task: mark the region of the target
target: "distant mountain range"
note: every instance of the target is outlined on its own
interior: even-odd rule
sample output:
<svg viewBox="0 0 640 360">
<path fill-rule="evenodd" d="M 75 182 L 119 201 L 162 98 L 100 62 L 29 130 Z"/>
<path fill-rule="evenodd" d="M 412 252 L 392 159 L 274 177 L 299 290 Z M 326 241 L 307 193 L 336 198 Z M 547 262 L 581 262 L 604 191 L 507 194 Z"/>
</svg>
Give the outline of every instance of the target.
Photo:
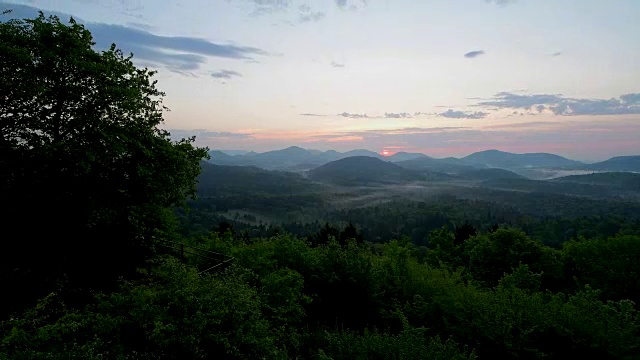
<svg viewBox="0 0 640 360">
<path fill-rule="evenodd" d="M 323 151 L 315 150 L 308 150 L 297 146 L 293 146 L 280 150 L 270 151 L 262 153 L 251 152 L 243 154 L 236 151 L 229 153 L 219 150 L 209 151 L 211 158 L 209 162 L 218 165 L 255 166 L 266 169 L 275 170 L 300 171 L 308 170 L 330 162 L 350 157 L 359 156 L 363 156 L 384 159 L 391 161 L 407 160 L 427 156 L 419 153 L 413 153 L 399 152 L 386 158 L 379 154 L 365 149 L 357 149 L 342 153 L 334 150 Z"/>
<path fill-rule="evenodd" d="M 384 156 L 362 148 L 346 152 L 310 150 L 295 146 L 284 149 L 259 153 L 236 150 L 229 153 L 218 150 L 210 151 L 210 163 L 218 165 L 253 166 L 265 169 L 304 172 L 338 160 L 353 157 L 364 157 L 377 159 L 382 162 L 393 163 L 399 167 L 410 171 L 425 174 L 434 173 L 459 174 L 478 169 L 489 169 L 493 168 L 509 170 L 521 175 L 530 176 L 531 172 L 546 169 L 573 171 L 591 171 L 595 172 L 606 171 L 640 172 L 640 156 L 620 156 L 601 162 L 589 164 L 565 158 L 558 155 L 547 153 L 532 153 L 518 154 L 495 150 L 488 150 L 474 153 L 462 158 L 451 158 L 436 159 L 420 153 L 399 152 L 391 156 Z"/>
<path fill-rule="evenodd" d="M 351 156 L 324 164 L 305 172 L 276 171 L 263 169 L 253 166 L 228 166 L 203 163 L 198 185 L 198 194 L 202 197 L 216 197 L 239 196 L 242 201 L 251 201 L 249 194 L 261 194 L 267 196 L 286 196 L 311 192 L 316 190 L 329 189 L 334 185 L 345 186 L 372 186 L 408 184 L 412 186 L 428 186 L 427 183 L 432 183 L 439 187 L 445 186 L 471 189 L 480 188 L 503 191 L 513 191 L 523 193 L 535 193 L 558 194 L 595 198 L 617 198 L 636 199 L 640 198 L 640 173 L 622 172 L 603 172 L 561 177 L 550 180 L 535 180 L 527 178 L 509 170 L 497 168 L 477 168 L 458 164 L 457 174 L 450 174 L 428 170 L 418 166 L 410 168 L 400 165 L 430 158 L 424 158 L 393 162 L 370 156 Z M 446 164 L 456 164 L 452 159 L 439 159 Z M 444 166 L 437 162 L 438 166 Z"/>
</svg>

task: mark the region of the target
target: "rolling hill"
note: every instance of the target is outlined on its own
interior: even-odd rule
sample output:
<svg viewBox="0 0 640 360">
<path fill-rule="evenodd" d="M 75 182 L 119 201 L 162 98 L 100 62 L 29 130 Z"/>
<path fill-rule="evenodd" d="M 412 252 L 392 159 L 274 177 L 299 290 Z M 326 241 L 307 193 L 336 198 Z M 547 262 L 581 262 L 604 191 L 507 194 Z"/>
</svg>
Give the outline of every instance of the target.
<svg viewBox="0 0 640 360">
<path fill-rule="evenodd" d="M 343 185 L 357 185 L 404 183 L 424 178 L 419 174 L 401 167 L 393 163 L 384 161 L 378 158 L 362 156 L 355 156 L 334 161 L 323 165 L 307 172 L 307 176 L 311 179 L 319 182 Z"/>
<path fill-rule="evenodd" d="M 625 172 L 606 172 L 602 173 L 597 173 L 585 175 L 575 175 L 558 178 L 551 180 L 554 182 L 598 185 L 600 185 L 618 189 L 640 192 L 640 174 Z"/>
<path fill-rule="evenodd" d="M 585 166 L 584 168 L 589 170 L 606 171 L 615 171 L 640 172 L 640 155 L 636 156 L 624 156 L 614 157 L 608 160 L 601 162 L 590 164 Z"/>
<path fill-rule="evenodd" d="M 299 194 L 310 190 L 317 189 L 318 185 L 304 178 L 299 174 L 288 172 L 270 171 L 251 166 L 235 166 L 215 165 L 204 162 L 201 165 L 201 173 L 198 178 L 197 189 L 199 196 L 203 196 L 222 195 L 227 196 L 232 195 L 265 194 L 269 195 L 280 194 Z"/>
<path fill-rule="evenodd" d="M 382 158 L 382 156 L 372 151 L 361 149 L 352 150 L 347 152 L 341 153 L 334 150 L 323 151 L 315 150 L 309 150 L 296 146 L 292 146 L 287 148 L 279 150 L 269 151 L 261 153 L 250 152 L 246 154 L 230 155 L 222 151 L 210 151 L 210 163 L 218 165 L 255 166 L 263 169 L 276 170 L 296 171 L 310 169 L 327 163 L 333 161 L 352 156 L 367 156 L 371 157 Z"/>
<path fill-rule="evenodd" d="M 421 153 L 398 152 L 386 158 L 390 161 L 396 162 L 415 159 L 422 158 L 431 158 L 426 155 Z"/>
<path fill-rule="evenodd" d="M 485 150 L 487 151 L 476 152 L 461 159 L 468 163 L 481 164 L 491 167 L 508 169 L 527 168 L 545 168 L 568 167 L 573 168 L 583 166 L 584 163 L 577 161 L 568 159 L 558 155 L 546 153 L 530 153 L 518 154 L 494 150 Z"/>
</svg>

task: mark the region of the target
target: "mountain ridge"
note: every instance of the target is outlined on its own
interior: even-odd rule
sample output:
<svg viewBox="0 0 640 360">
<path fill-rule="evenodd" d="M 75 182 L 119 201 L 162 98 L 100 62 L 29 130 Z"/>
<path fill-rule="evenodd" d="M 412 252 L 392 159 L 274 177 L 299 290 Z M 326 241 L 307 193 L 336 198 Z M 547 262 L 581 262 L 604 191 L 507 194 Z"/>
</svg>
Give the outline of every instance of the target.
<svg viewBox="0 0 640 360">
<path fill-rule="evenodd" d="M 375 158 L 395 163 L 406 169 L 421 172 L 432 171 L 450 174 L 456 174 L 474 169 L 491 168 L 498 168 L 526 174 L 529 170 L 547 169 L 640 172 L 640 156 L 617 156 L 601 162 L 588 164 L 551 153 L 514 153 L 493 149 L 476 152 L 461 158 L 450 157 L 444 158 L 435 158 L 422 153 L 401 151 L 389 156 L 385 156 L 366 149 L 356 149 L 344 152 L 333 150 L 324 151 L 312 149 L 307 149 L 297 146 L 291 146 L 286 148 L 258 153 L 250 151 L 243 154 L 244 150 L 233 150 L 231 155 L 222 150 L 211 150 L 209 162 L 217 165 L 256 166 L 267 170 L 306 171 L 343 158 L 362 156 Z"/>
</svg>

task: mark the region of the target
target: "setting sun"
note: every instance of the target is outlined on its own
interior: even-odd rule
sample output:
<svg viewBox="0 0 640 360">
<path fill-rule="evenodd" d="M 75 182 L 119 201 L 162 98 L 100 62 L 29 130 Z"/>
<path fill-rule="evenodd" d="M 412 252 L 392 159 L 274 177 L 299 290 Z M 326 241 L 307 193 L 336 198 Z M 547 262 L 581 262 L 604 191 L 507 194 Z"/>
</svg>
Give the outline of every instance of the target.
<svg viewBox="0 0 640 360">
<path fill-rule="evenodd" d="M 390 151 L 388 150 L 383 150 L 381 153 L 382 156 L 388 156 L 392 155 Z"/>
</svg>

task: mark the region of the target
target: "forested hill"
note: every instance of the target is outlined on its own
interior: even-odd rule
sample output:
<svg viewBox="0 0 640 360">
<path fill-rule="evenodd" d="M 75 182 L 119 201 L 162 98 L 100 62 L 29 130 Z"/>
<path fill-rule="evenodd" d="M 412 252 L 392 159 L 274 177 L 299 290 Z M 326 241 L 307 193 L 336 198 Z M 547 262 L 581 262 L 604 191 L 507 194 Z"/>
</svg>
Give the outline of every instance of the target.
<svg viewBox="0 0 640 360">
<path fill-rule="evenodd" d="M 308 177 L 316 181 L 344 185 L 389 184 L 413 181 L 423 179 L 419 174 L 403 168 L 393 163 L 387 162 L 374 157 L 354 156 L 335 161 L 316 168 L 308 172 Z"/>
<path fill-rule="evenodd" d="M 198 179 L 198 192 L 201 196 L 218 195 L 249 194 L 299 194 L 318 189 L 318 185 L 304 178 L 299 174 L 288 172 L 270 171 L 251 166 L 227 166 L 210 164 L 206 162 L 201 162 L 202 169 Z"/>
<path fill-rule="evenodd" d="M 602 173 L 598 173 L 583 175 L 575 175 L 554 179 L 553 182 L 560 182 L 597 185 L 624 190 L 640 192 L 640 173 L 618 172 L 606 172 Z"/>
<path fill-rule="evenodd" d="M 583 163 L 576 161 L 567 159 L 558 155 L 546 153 L 537 153 L 517 154 L 505 152 L 497 150 L 488 150 L 480 152 L 474 153 L 461 159 L 467 162 L 486 165 L 492 167 L 504 168 L 508 169 L 513 168 L 540 167 L 581 167 Z"/>
<path fill-rule="evenodd" d="M 609 171 L 623 171 L 640 172 L 640 156 L 622 156 L 618 157 L 615 157 L 605 161 L 587 165 L 586 168 L 590 170 Z"/>
</svg>

